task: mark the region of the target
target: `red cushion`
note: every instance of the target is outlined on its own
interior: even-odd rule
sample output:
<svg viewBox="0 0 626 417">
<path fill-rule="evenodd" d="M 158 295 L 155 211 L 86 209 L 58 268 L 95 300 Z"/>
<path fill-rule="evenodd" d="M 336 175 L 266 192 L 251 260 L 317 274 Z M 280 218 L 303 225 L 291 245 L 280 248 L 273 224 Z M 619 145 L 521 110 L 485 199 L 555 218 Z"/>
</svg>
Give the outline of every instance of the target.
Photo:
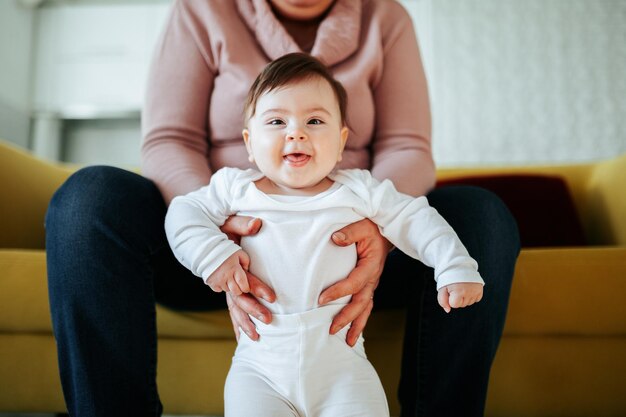
<svg viewBox="0 0 626 417">
<path fill-rule="evenodd" d="M 455 185 L 472 185 L 481 187 L 491 191 L 498 195 L 508 207 L 518 223 L 522 247 L 582 246 L 586 244 L 582 227 L 572 198 L 566 183 L 562 178 L 554 176 L 530 175 L 501 175 L 484 177 L 466 177 L 455 179 L 440 180 L 436 186 Z"/>
</svg>

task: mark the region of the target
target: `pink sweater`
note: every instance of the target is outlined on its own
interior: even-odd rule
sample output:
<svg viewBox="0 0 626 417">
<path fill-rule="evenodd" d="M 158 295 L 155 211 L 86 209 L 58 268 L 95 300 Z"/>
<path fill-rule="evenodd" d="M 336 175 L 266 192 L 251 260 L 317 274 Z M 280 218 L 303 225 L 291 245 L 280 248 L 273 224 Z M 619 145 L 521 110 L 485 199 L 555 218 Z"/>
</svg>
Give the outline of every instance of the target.
<svg viewBox="0 0 626 417">
<path fill-rule="evenodd" d="M 176 0 L 155 52 L 150 73 L 143 116 L 142 173 L 156 183 L 168 203 L 174 196 L 186 193 L 207 184 L 213 171 L 225 166 L 250 168 L 241 134 L 243 126 L 242 107 L 248 89 L 262 68 L 271 60 L 300 49 L 273 13 L 267 0 Z M 348 94 L 348 122 L 350 134 L 340 168 L 369 168 L 377 179 L 390 178 L 400 191 L 414 195 L 424 194 L 434 185 L 435 175 L 430 143 L 431 127 L 427 87 L 417 42 L 411 19 L 403 8 L 393 0 L 337 0 L 319 26 L 311 53 L 330 67 L 336 78 L 344 84 Z"/>
</svg>

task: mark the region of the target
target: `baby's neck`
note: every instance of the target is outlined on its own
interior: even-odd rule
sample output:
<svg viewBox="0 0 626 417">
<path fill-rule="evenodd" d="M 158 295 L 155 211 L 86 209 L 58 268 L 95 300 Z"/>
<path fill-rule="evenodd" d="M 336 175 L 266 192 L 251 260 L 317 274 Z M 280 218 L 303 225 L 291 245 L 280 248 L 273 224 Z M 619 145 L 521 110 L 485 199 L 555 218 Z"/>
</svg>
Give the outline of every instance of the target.
<svg viewBox="0 0 626 417">
<path fill-rule="evenodd" d="M 257 189 L 266 194 L 275 195 L 302 196 L 315 196 L 329 189 L 335 182 L 329 178 L 327 176 L 315 185 L 301 188 L 293 188 L 278 184 L 275 183 L 265 176 L 255 182 Z"/>
</svg>

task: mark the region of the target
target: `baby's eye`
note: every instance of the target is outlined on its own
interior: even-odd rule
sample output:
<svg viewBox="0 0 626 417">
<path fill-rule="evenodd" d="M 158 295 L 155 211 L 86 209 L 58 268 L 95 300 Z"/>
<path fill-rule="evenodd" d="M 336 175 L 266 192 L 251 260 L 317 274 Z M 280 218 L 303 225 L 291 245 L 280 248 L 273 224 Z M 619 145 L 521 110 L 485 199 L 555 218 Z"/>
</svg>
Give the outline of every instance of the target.
<svg viewBox="0 0 626 417">
<path fill-rule="evenodd" d="M 282 125 L 285 123 L 282 120 L 278 119 L 272 119 L 267 123 L 270 125 Z"/>
<path fill-rule="evenodd" d="M 317 118 L 314 118 L 310 120 L 309 119 L 308 124 L 318 125 L 323 124 L 323 121 Z"/>
</svg>

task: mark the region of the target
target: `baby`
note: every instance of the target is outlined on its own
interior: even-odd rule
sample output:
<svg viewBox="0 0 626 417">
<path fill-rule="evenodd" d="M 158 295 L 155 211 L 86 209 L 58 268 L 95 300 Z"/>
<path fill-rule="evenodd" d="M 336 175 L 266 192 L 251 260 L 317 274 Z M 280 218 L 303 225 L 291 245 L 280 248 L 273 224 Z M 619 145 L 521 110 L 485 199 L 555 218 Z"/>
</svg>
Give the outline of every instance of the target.
<svg viewBox="0 0 626 417">
<path fill-rule="evenodd" d="M 347 327 L 332 336 L 329 331 L 333 316 L 350 301 L 348 296 L 323 306 L 318 305 L 318 297 L 325 288 L 346 277 L 355 266 L 357 259 L 355 246 L 341 247 L 331 243 L 331 234 L 345 226 L 367 217 L 378 225 L 382 234 L 400 250 L 434 268 L 440 305 L 450 312 L 449 294 L 462 294 L 453 307 L 464 307 L 480 300 L 484 283 L 477 270 L 477 266 L 447 222 L 429 205 L 425 197 L 416 198 L 398 192 L 390 181 L 376 181 L 367 170 L 335 170 L 349 135 L 345 120 L 347 94 L 322 63 L 306 54 L 293 53 L 271 62 L 256 79 L 249 92 L 244 109 L 246 126 L 242 135 L 251 161 L 259 170 L 224 168 L 214 173 L 209 185 L 172 201 L 165 220 L 167 237 L 177 259 L 216 291 L 249 292 L 247 270 L 275 289 L 275 304 L 260 300 L 273 314 L 273 321 L 268 325 L 252 317 L 260 337 L 255 343 L 242 331 L 225 386 L 225 417 L 339 416 L 380 417 L 389 415 L 385 394 L 375 370 L 366 358 L 362 336 L 352 348 L 345 341 Z M 242 238 L 239 247 L 218 229 L 234 213 L 262 219 L 263 225 L 258 234 Z"/>
</svg>

